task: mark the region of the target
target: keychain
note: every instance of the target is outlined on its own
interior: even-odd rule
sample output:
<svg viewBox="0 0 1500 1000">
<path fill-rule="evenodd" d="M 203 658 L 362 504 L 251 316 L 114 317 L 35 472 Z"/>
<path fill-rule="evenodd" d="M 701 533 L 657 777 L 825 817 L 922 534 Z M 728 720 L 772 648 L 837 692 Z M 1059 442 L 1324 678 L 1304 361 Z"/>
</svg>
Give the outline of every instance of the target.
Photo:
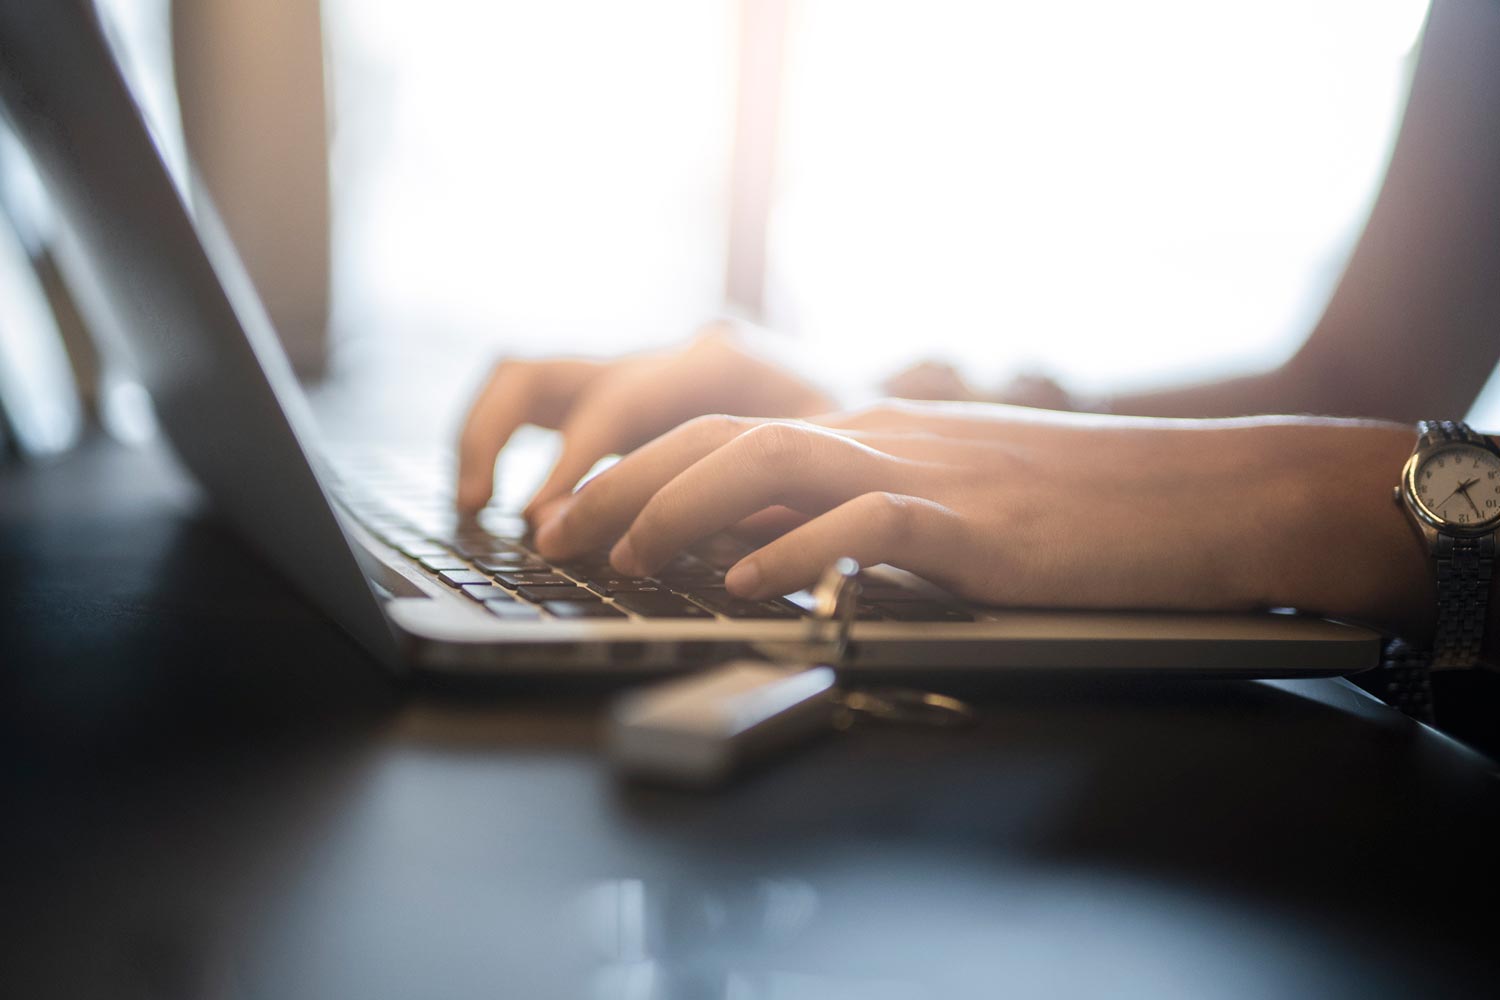
<svg viewBox="0 0 1500 1000">
<path fill-rule="evenodd" d="M 821 734 L 847 730 L 861 720 L 955 728 L 973 723 L 974 709 L 954 697 L 904 688 L 841 689 L 834 667 L 847 661 L 859 587 L 857 562 L 843 557 L 827 570 L 813 591 L 813 618 L 809 623 L 809 662 L 819 665 L 785 665 L 747 659 L 729 662 L 706 671 L 625 695 L 612 709 L 608 739 L 609 754 L 617 770 L 629 776 L 695 787 L 712 787 L 730 778 L 738 769 Z"/>
</svg>

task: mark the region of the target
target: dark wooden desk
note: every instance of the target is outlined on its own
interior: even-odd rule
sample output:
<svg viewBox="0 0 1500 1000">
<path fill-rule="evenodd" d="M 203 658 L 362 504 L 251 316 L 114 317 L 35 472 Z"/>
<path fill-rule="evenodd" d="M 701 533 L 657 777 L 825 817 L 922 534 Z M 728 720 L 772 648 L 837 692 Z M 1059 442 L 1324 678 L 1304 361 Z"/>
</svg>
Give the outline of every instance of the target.
<svg viewBox="0 0 1500 1000">
<path fill-rule="evenodd" d="M 594 751 L 599 696 L 534 690 L 399 691 L 215 522 L 165 455 L 97 443 L 50 468 L 0 470 L 0 659 L 5 766 L 0 801 L 3 925 L 0 995 L 20 997 L 628 997 L 1271 996 L 1482 995 L 1500 984 L 1500 949 L 1495 949 L 1500 792 L 1492 762 L 1391 712 L 1342 683 L 1004 683 L 986 695 L 981 727 L 958 735 L 871 729 L 822 744 L 717 796 L 697 797 L 613 785 Z"/>
</svg>

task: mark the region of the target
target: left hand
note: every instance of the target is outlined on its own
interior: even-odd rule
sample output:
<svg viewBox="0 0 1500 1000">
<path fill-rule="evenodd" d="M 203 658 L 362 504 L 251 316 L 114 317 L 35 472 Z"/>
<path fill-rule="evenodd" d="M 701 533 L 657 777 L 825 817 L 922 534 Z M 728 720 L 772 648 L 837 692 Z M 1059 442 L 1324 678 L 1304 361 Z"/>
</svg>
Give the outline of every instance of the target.
<svg viewBox="0 0 1500 1000">
<path fill-rule="evenodd" d="M 900 566 L 974 601 L 1003 605 L 1241 610 L 1303 594 L 1328 598 L 1321 608 L 1352 601 L 1370 604 L 1370 595 L 1340 595 L 1338 580 L 1301 580 L 1296 574 L 1319 543 L 1329 544 L 1326 521 L 1331 512 L 1367 511 L 1375 523 L 1368 528 L 1402 555 L 1410 545 L 1406 528 L 1389 503 L 1389 487 L 1410 444 L 1406 428 L 1273 418 L 1239 421 L 1171 421 L 1086 417 L 988 405 L 923 407 L 909 402 L 804 422 L 713 416 L 695 419 L 638 449 L 564 501 L 538 529 L 537 544 L 547 558 L 565 559 L 616 540 L 610 561 L 622 573 L 648 576 L 684 546 L 774 507 L 789 507 L 809 519 L 744 558 L 727 574 L 726 587 L 744 597 L 765 598 L 809 586 L 836 557 Z M 1332 472 L 1353 464 L 1366 472 L 1332 477 L 1351 497 L 1319 496 Z M 1344 526 L 1342 543 L 1360 545 L 1359 532 Z M 1376 579 L 1392 580 L 1391 568 L 1377 566 Z"/>
</svg>

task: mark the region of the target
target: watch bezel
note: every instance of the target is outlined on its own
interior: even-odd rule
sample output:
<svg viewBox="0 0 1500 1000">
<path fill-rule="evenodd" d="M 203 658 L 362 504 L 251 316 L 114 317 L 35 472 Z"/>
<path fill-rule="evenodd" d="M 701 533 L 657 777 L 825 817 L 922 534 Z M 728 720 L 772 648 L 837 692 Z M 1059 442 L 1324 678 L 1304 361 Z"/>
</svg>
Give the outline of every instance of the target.
<svg viewBox="0 0 1500 1000">
<path fill-rule="evenodd" d="M 1471 448 L 1483 450 L 1500 459 L 1500 450 L 1487 438 L 1477 441 L 1447 441 L 1429 448 L 1418 448 L 1409 457 L 1402 471 L 1402 496 L 1412 513 L 1423 523 L 1442 533 L 1459 537 L 1476 537 L 1495 533 L 1500 526 L 1500 512 L 1483 521 L 1468 525 L 1448 521 L 1428 509 L 1417 492 L 1416 476 L 1420 468 L 1430 460 L 1445 452 Z"/>
</svg>

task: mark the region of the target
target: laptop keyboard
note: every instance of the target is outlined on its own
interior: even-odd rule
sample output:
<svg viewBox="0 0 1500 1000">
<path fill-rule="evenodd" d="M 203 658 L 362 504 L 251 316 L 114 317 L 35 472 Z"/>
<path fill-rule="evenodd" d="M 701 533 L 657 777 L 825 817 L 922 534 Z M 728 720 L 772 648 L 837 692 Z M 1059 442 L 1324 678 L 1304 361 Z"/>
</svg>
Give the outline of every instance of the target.
<svg viewBox="0 0 1500 1000">
<path fill-rule="evenodd" d="M 676 556 L 653 577 L 625 577 L 610 568 L 606 549 L 564 562 L 550 563 L 534 551 L 524 519 L 490 506 L 471 518 L 456 514 L 445 469 L 412 462 L 365 459 L 337 465 L 333 477 L 335 498 L 370 533 L 411 560 L 427 574 L 505 620 L 565 619 L 794 620 L 808 616 L 812 598 L 805 591 L 772 600 L 747 600 L 730 594 L 723 586 L 724 572 L 751 549 L 729 535 L 714 535 Z M 959 603 L 932 599 L 931 594 L 865 575 L 855 617 L 862 621 L 941 622 L 972 621 L 974 616 Z"/>
</svg>

